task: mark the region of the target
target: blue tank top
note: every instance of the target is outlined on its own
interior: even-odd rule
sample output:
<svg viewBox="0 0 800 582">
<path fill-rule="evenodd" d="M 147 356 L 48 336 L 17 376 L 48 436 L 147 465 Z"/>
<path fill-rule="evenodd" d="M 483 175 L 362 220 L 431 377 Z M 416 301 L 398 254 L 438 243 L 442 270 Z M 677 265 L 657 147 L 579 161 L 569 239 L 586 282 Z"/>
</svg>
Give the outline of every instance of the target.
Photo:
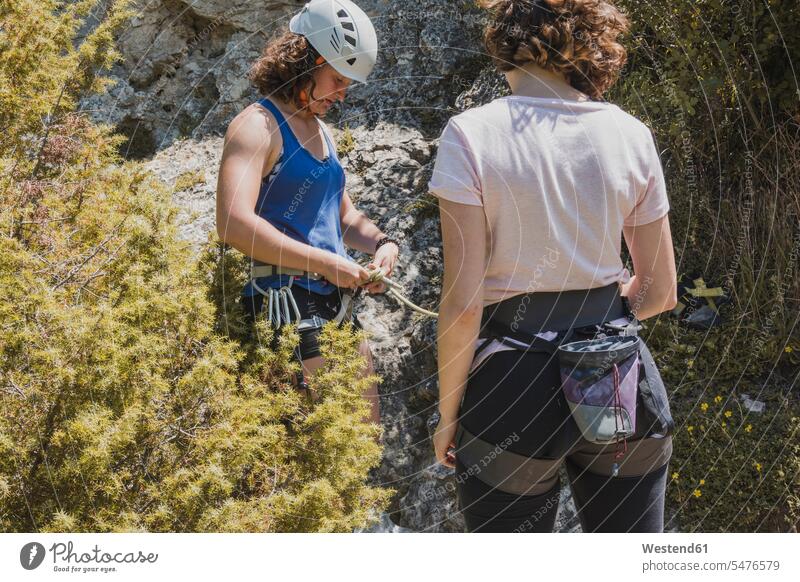
<svg viewBox="0 0 800 582">
<path fill-rule="evenodd" d="M 345 175 L 336 153 L 336 149 L 324 128 L 320 125 L 327 144 L 328 156 L 321 162 L 300 144 L 281 112 L 269 99 L 263 98 L 257 102 L 272 112 L 279 125 L 283 142 L 282 151 L 271 172 L 262 180 L 255 210 L 257 214 L 268 221 L 287 236 L 304 243 L 348 258 L 344 245 L 340 219 L 340 211 L 345 185 Z M 296 277 L 293 284 L 317 293 L 328 295 L 336 289 L 335 285 L 327 281 Z M 274 275 L 255 279 L 261 289 L 281 287 L 289 283 L 289 275 Z M 246 296 L 252 296 L 258 293 L 249 280 L 241 293 Z M 253 259 L 253 265 L 263 265 L 263 262 Z"/>
</svg>

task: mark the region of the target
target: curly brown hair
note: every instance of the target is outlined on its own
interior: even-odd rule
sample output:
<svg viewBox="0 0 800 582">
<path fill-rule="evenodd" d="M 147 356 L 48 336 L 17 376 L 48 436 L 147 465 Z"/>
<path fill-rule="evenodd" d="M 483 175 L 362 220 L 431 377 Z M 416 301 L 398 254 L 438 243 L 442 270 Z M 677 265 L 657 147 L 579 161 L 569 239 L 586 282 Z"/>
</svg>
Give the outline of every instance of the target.
<svg viewBox="0 0 800 582">
<path fill-rule="evenodd" d="M 275 96 L 300 108 L 304 105 L 300 98 L 301 91 L 305 89 L 312 95 L 314 86 L 313 73 L 319 66 L 316 61 L 320 55 L 307 40 L 304 36 L 287 31 L 267 44 L 258 60 L 252 65 L 248 73 L 248 77 L 263 96 Z"/>
<path fill-rule="evenodd" d="M 597 100 L 614 84 L 627 60 L 627 50 L 616 39 L 628 31 L 629 21 L 625 14 L 607 0 L 481 0 L 480 4 L 489 11 L 492 20 L 484 32 L 484 45 L 500 71 L 507 71 L 531 62 L 546 70 L 562 74 L 571 86 Z"/>
</svg>

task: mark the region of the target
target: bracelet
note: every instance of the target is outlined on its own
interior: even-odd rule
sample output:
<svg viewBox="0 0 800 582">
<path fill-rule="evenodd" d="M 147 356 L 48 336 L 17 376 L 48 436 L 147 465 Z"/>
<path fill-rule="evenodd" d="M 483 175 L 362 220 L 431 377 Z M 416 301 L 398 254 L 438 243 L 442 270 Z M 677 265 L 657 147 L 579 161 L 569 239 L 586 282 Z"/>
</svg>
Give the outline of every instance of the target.
<svg viewBox="0 0 800 582">
<path fill-rule="evenodd" d="M 379 248 L 385 244 L 389 243 L 393 243 L 397 246 L 399 251 L 400 246 L 398 241 L 391 237 L 385 236 L 378 241 L 375 246 L 375 252 L 377 252 Z"/>
</svg>

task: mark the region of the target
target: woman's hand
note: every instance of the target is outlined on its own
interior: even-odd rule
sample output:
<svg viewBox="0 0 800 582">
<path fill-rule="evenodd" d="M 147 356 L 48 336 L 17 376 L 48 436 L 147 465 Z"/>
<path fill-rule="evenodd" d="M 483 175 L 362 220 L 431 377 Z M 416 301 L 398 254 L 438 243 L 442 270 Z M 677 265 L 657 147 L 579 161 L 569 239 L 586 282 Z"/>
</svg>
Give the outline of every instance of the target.
<svg viewBox="0 0 800 582">
<path fill-rule="evenodd" d="M 339 287 L 345 288 L 356 289 L 369 279 L 369 272 L 363 267 L 354 261 L 337 254 L 329 253 L 324 269 L 320 274 L 328 281 Z"/>
<path fill-rule="evenodd" d="M 395 266 L 399 252 L 397 245 L 393 243 L 386 243 L 381 246 L 375 254 L 372 261 L 368 264 L 367 268 L 371 271 L 377 268 L 381 269 L 386 277 L 391 275 Z M 386 291 L 387 287 L 385 283 L 381 282 L 374 282 L 362 287 L 370 294 L 382 293 Z"/>
<path fill-rule="evenodd" d="M 448 450 L 455 447 L 455 437 L 458 426 L 458 420 L 447 420 L 443 417 L 441 417 L 433 437 L 433 442 L 437 461 L 443 465 L 450 468 L 455 468 L 455 454 L 454 450 Z"/>
</svg>

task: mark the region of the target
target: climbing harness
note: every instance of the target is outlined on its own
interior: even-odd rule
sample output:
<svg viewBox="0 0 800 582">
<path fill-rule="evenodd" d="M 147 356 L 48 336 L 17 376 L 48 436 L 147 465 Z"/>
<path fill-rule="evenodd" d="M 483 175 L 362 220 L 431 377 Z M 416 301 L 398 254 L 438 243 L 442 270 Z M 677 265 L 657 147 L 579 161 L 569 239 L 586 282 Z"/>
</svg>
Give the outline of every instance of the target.
<svg viewBox="0 0 800 582">
<path fill-rule="evenodd" d="M 620 460 L 627 450 L 626 438 L 634 434 L 636 399 L 639 370 L 639 345 L 638 331 L 642 328 L 631 308 L 627 297 L 619 295 L 619 286 L 615 283 L 600 288 L 559 292 L 542 292 L 515 296 L 484 308 L 481 327 L 486 338 L 476 351 L 477 356 L 493 339 L 525 352 L 543 352 L 558 357 L 562 383 L 561 388 L 576 426 L 586 440 L 596 443 L 615 443 L 617 447 L 613 475 L 618 474 Z M 555 339 L 551 341 L 538 336 L 539 330 L 559 330 Z M 592 340 L 571 341 L 576 334 L 592 335 Z M 620 325 L 611 322 L 626 318 L 627 323 Z M 523 348 L 508 341 L 513 340 L 528 347 Z"/>
<path fill-rule="evenodd" d="M 614 462 L 611 468 L 611 476 L 618 476 L 622 459 L 628 451 L 627 440 L 636 432 L 657 438 L 671 434 L 674 429 L 665 387 L 648 348 L 637 334 L 643 328 L 634 315 L 627 297 L 620 296 L 618 283 L 599 288 L 553 292 L 538 292 L 514 296 L 484 308 L 476 356 L 494 340 L 521 352 L 541 352 L 557 358 L 562 385 L 553 387 L 553 397 L 564 403 L 553 407 L 563 410 L 563 421 L 558 421 L 558 430 L 530 457 L 507 450 L 497 452 L 495 444 L 483 440 L 460 424 L 456 438 L 456 451 L 467 466 L 484 458 L 487 450 L 494 450 L 490 463 L 481 464 L 480 479 L 507 492 L 524 493 L 539 470 L 540 460 L 559 460 L 572 449 L 579 435 L 590 442 L 615 444 Z M 539 335 L 545 330 L 556 330 L 555 338 L 547 339 Z M 643 405 L 636 411 L 638 397 Z"/>
<path fill-rule="evenodd" d="M 252 276 L 251 282 L 255 290 L 264 296 L 264 303 L 267 307 L 266 316 L 268 324 L 276 330 L 280 329 L 285 324 L 290 324 L 294 322 L 298 324 L 298 332 L 310 329 L 316 329 L 322 325 L 321 318 L 315 315 L 310 318 L 303 319 L 293 295 L 291 289 L 297 274 L 290 274 L 289 284 L 276 289 L 271 288 L 263 289 L 256 282 L 257 275 Z M 302 356 L 299 343 L 295 348 L 294 353 L 295 358 L 300 367 L 295 376 L 299 388 L 306 391 L 308 401 L 312 400 L 312 390 L 304 378 Z M 251 272 L 256 273 L 264 270 L 264 267 L 272 268 L 271 264 L 264 266 L 251 266 Z M 283 272 L 269 274 L 289 274 Z"/>
<path fill-rule="evenodd" d="M 352 310 L 354 300 L 358 298 L 362 286 L 377 282 L 383 282 L 387 287 L 386 295 L 390 295 L 402 304 L 419 313 L 428 317 L 437 318 L 438 314 L 423 308 L 407 299 L 402 291 L 402 286 L 385 275 L 381 269 L 375 269 L 370 272 L 369 280 L 356 290 L 345 289 L 342 296 L 342 304 L 339 312 L 333 321 L 340 324 Z M 290 284 L 279 289 L 289 296 L 289 301 L 293 303 L 289 289 L 296 278 L 319 280 L 324 278 L 317 273 L 270 265 L 251 265 L 251 280 L 255 289 L 271 301 L 271 296 L 257 285 L 256 278 L 282 274 L 290 276 Z M 301 320 L 297 310 L 297 319 L 303 322 L 309 320 Z M 288 322 L 290 317 L 286 317 L 283 321 Z M 277 320 L 277 325 L 280 325 L 280 320 Z M 295 311 L 298 306 L 294 305 Z"/>
<path fill-rule="evenodd" d="M 320 280 L 324 277 L 318 273 L 266 264 L 258 265 L 251 263 L 250 276 L 253 288 L 264 297 L 267 323 L 276 330 L 287 324 L 297 323 L 298 332 L 321 328 L 327 320 L 317 315 L 307 318 L 303 318 L 292 293 L 292 287 L 295 279 L 305 279 Z M 437 314 L 413 303 L 404 296 L 401 285 L 387 277 L 381 269 L 373 269 L 365 286 L 374 282 L 383 282 L 387 287 L 386 293 L 410 308 L 426 316 L 436 318 Z M 354 290 L 342 289 L 341 304 L 338 312 L 332 321 L 340 327 L 351 318 L 354 305 L 363 290 L 363 285 Z M 257 284 L 257 279 L 274 275 L 289 275 L 289 283 L 276 289 L 271 288 L 263 289 Z M 298 386 L 310 395 L 311 389 L 305 381 L 302 371 L 302 357 L 299 344 L 295 350 L 294 355 L 301 367 L 296 376 Z"/>
</svg>

